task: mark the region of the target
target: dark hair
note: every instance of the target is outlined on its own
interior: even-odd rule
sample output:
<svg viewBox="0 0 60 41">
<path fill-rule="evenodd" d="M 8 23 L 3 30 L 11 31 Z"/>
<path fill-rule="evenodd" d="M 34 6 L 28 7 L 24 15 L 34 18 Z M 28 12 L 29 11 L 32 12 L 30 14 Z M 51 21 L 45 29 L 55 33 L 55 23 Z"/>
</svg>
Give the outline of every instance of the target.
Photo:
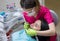
<svg viewBox="0 0 60 41">
<path fill-rule="evenodd" d="M 35 7 L 39 4 L 38 1 L 39 0 L 21 0 L 20 3 L 21 7 L 27 9 Z"/>
</svg>

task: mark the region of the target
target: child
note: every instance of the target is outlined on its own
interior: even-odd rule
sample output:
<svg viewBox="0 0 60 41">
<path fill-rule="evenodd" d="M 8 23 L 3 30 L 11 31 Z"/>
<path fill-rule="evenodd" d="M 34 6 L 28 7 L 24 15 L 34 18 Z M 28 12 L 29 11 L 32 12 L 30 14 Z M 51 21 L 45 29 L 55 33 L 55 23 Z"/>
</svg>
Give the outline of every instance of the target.
<svg viewBox="0 0 60 41">
<path fill-rule="evenodd" d="M 34 21 L 36 22 L 30 25 L 31 28 L 39 31 L 41 28 L 41 21 L 40 20 L 36 20 L 38 21 Z"/>
<path fill-rule="evenodd" d="M 56 41 L 56 35 L 55 34 L 56 34 L 56 31 L 55 31 L 55 24 L 54 24 L 54 21 L 51 15 L 49 9 L 43 6 L 40 6 L 40 4 L 38 0 L 22 0 L 20 1 L 20 4 L 23 10 L 25 10 L 23 11 L 23 16 L 24 16 L 25 20 L 28 24 L 30 24 L 30 26 L 31 28 L 29 28 L 27 29 L 27 28 L 25 29 L 28 35 L 31 35 L 31 36 L 37 36 L 38 37 L 39 41 Z M 37 27 L 35 25 L 38 24 L 38 30 Z M 36 21 L 37 21 L 37 22 Z M 33 26 L 34 25 L 34 26 Z M 41 25 L 41 26 L 40 25 Z M 32 28 L 32 29 L 31 29 Z"/>
</svg>

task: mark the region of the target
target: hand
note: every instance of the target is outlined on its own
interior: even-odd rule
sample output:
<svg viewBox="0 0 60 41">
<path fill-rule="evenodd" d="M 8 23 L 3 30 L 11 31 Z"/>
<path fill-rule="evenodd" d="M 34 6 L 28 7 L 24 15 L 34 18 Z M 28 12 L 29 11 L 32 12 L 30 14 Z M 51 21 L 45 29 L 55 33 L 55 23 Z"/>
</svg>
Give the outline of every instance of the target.
<svg viewBox="0 0 60 41">
<path fill-rule="evenodd" d="M 24 29 L 27 29 L 31 26 L 29 24 L 25 22 L 24 25 Z"/>
<path fill-rule="evenodd" d="M 27 30 L 26 28 L 26 33 L 31 36 L 36 36 L 37 34 L 36 30 L 30 28 Z"/>
</svg>

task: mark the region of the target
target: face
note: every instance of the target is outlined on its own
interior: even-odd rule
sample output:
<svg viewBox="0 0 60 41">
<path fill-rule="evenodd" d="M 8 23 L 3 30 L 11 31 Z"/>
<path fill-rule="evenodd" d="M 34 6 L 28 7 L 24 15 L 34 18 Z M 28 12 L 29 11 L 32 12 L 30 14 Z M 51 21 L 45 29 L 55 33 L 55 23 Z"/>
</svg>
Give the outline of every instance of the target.
<svg viewBox="0 0 60 41">
<path fill-rule="evenodd" d="M 28 13 L 29 16 L 34 16 L 35 15 L 37 11 L 36 12 L 36 7 L 33 7 L 35 8 L 25 9 L 23 8 L 24 11 Z"/>
</svg>

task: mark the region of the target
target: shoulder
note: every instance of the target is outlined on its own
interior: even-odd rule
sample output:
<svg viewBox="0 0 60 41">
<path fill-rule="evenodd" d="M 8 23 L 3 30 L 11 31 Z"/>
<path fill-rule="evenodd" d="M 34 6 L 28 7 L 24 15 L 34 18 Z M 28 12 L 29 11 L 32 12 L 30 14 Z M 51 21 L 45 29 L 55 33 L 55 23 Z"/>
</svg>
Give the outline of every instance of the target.
<svg viewBox="0 0 60 41">
<path fill-rule="evenodd" d="M 39 13 L 38 16 L 43 17 L 45 16 L 43 15 L 46 15 L 48 11 L 50 13 L 49 9 L 45 6 L 40 6 L 40 8 L 38 12 Z"/>
<path fill-rule="evenodd" d="M 48 10 L 50 9 L 45 6 L 40 6 L 40 11 L 45 12 L 50 11 Z"/>
</svg>

